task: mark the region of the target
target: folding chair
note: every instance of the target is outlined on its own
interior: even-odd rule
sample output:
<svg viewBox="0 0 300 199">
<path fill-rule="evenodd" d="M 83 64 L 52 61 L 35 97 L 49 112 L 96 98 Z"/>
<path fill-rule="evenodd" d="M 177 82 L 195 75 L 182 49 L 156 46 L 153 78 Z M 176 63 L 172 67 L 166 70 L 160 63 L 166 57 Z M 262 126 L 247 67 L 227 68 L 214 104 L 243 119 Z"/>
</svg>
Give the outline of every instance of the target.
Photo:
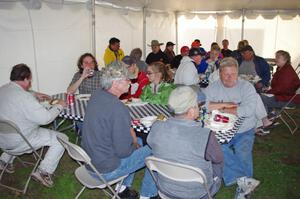
<svg viewBox="0 0 300 199">
<path fill-rule="evenodd" d="M 153 171 L 154 171 L 167 178 L 171 180 L 177 181 L 180 182 L 199 182 L 205 189 L 207 193 L 209 199 L 212 199 L 209 190 L 206 177 L 202 170 L 199 168 L 194 167 L 187 165 L 172 162 L 151 156 L 145 159 L 145 162 L 153 178 L 157 185 L 157 178 Z M 159 196 L 163 199 L 170 199 L 164 194 L 158 190 L 158 192 Z"/>
<path fill-rule="evenodd" d="M 4 137 L 8 137 L 12 135 L 17 135 L 21 137 L 28 146 L 28 150 L 27 151 L 17 152 L 13 152 L 13 150 L 10 150 L 0 146 L 2 151 L 12 156 L 10 160 L 6 163 L 0 175 L 0 186 L 7 188 L 14 191 L 20 192 L 24 194 L 26 193 L 31 177 L 31 174 L 35 172 L 38 166 L 40 161 L 42 160 L 43 148 L 43 146 L 41 149 L 39 154 L 36 149 L 32 146 L 26 138 L 21 132 L 17 125 L 10 121 L 6 120 L 0 120 L 0 135 Z M 28 164 L 33 166 L 33 168 L 31 172 L 27 178 L 25 185 L 22 189 L 10 186 L 2 183 L 2 179 L 5 173 L 5 171 L 11 160 L 12 160 L 13 156 L 17 158 L 25 168 Z M 32 153 L 33 156 L 35 160 L 35 162 L 29 162 L 21 160 L 20 156 L 26 153 Z"/>
<path fill-rule="evenodd" d="M 83 187 L 78 194 L 77 193 L 76 199 L 78 199 L 81 194 L 85 189 L 86 187 L 91 189 L 98 188 L 102 190 L 108 195 L 112 198 L 115 199 L 115 198 L 120 199 L 118 195 L 121 187 L 120 185 L 116 191 L 110 186 L 117 183 L 122 186 L 122 184 L 124 180 L 128 175 L 123 176 L 117 179 L 110 181 L 106 181 L 103 177 L 97 170 L 91 162 L 91 160 L 87 153 L 79 146 L 70 142 L 65 140 L 58 137 L 59 142 L 62 144 L 67 151 L 69 155 L 72 159 L 76 160 L 80 166 L 75 171 L 75 175 L 78 180 L 83 186 Z M 89 166 L 92 170 L 99 178 L 100 179 L 97 179 L 91 176 L 89 172 L 86 168 L 86 166 Z M 104 189 L 108 187 L 108 191 Z"/>
<path fill-rule="evenodd" d="M 300 74 L 300 62 L 297 67 L 295 69 L 296 74 L 299 76 Z"/>
<path fill-rule="evenodd" d="M 277 114 L 276 112 L 277 117 L 279 117 L 282 121 L 288 128 L 292 135 L 293 134 L 297 131 L 297 130 L 299 126 L 298 125 L 296 122 L 288 112 L 288 110 L 291 108 L 287 108 L 295 97 L 300 94 L 300 87 L 299 87 L 296 92 L 294 96 L 286 103 L 284 107 L 283 106 Z"/>
</svg>

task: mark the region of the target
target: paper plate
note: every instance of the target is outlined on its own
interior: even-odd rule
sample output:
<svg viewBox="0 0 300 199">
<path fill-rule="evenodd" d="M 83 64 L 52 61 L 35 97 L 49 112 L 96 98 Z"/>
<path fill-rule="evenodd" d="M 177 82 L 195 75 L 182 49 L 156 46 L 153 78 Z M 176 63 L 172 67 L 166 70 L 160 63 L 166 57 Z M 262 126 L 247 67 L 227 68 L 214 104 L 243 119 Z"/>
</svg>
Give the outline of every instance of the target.
<svg viewBox="0 0 300 199">
<path fill-rule="evenodd" d="M 91 94 L 78 94 L 77 96 L 76 94 L 76 99 L 79 100 L 84 101 L 85 100 L 89 100 L 91 96 Z"/>
<path fill-rule="evenodd" d="M 140 101 L 141 102 L 126 102 L 125 105 L 130 106 L 142 106 L 148 104 L 148 102 L 144 102 Z"/>
<path fill-rule="evenodd" d="M 145 117 L 140 119 L 140 124 L 141 122 L 144 126 L 148 127 L 152 126 L 153 123 L 157 120 L 157 116 L 147 116 L 149 117 Z"/>
</svg>

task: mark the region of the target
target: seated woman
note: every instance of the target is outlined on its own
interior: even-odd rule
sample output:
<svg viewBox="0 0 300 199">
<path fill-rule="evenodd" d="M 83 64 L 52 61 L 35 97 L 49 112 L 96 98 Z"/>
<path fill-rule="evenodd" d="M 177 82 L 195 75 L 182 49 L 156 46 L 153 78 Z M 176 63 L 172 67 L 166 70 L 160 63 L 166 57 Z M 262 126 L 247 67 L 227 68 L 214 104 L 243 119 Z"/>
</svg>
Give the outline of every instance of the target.
<svg viewBox="0 0 300 199">
<path fill-rule="evenodd" d="M 282 50 L 280 50 L 275 53 L 277 69 L 271 81 L 271 89 L 267 91 L 267 94 L 273 94 L 273 96 L 267 96 L 263 94 L 261 96 L 263 102 L 268 113 L 270 113 L 273 108 L 280 108 L 286 105 L 286 104 L 295 94 L 300 85 L 300 80 L 294 69 L 291 65 L 291 58 L 289 53 Z M 300 103 L 300 96 L 296 96 L 292 102 L 293 103 Z"/>
<path fill-rule="evenodd" d="M 147 75 L 149 79 L 150 83 L 144 88 L 141 96 L 141 100 L 147 102 L 153 103 L 154 104 L 158 104 L 165 105 L 168 103 L 168 99 L 170 94 L 173 89 L 175 89 L 175 85 L 174 84 L 166 83 L 166 82 L 169 78 L 168 79 L 168 74 L 166 70 L 166 66 L 161 62 L 154 62 L 148 66 L 147 71 Z"/>
<path fill-rule="evenodd" d="M 140 98 L 140 96 L 142 93 L 143 88 L 149 83 L 148 77 L 147 77 L 146 73 L 140 70 L 136 63 L 136 61 L 133 57 L 127 56 L 125 56 L 122 60 L 122 62 L 128 70 L 129 78 L 131 82 L 128 92 L 120 96 L 120 99 L 123 100 L 130 100 L 133 98 Z"/>
<path fill-rule="evenodd" d="M 155 157 L 178 163 L 184 164 L 200 168 L 204 173 L 206 175 L 208 187 L 211 195 L 215 195 L 221 185 L 223 165 L 223 155 L 220 144 L 218 143 L 214 133 L 206 128 L 202 128 L 201 123 L 194 121 L 199 115 L 199 110 L 197 102 L 197 94 L 193 89 L 187 86 L 181 86 L 172 91 L 168 104 L 176 115 L 166 121 L 158 121 L 154 123 L 148 136 L 147 141 L 148 145 L 152 148 L 152 152 Z M 207 194 L 203 186 L 195 182 L 179 182 L 173 181 L 158 174 L 158 189 L 165 195 L 170 198 L 207 198 Z"/>
<path fill-rule="evenodd" d="M 209 55 L 210 56 L 203 60 L 202 60 L 200 64 L 197 69 L 199 74 L 205 74 L 205 78 L 208 79 L 211 74 L 219 68 L 219 64 L 222 58 L 219 57 L 220 52 L 220 48 L 216 47 L 214 48 L 212 48 Z"/>
<path fill-rule="evenodd" d="M 94 92 L 97 88 L 100 88 L 100 73 L 98 67 L 98 65 L 95 58 L 92 54 L 88 53 L 84 53 L 86 54 L 81 55 L 77 63 L 77 66 L 79 71 L 75 73 L 69 86 L 67 89 L 67 93 L 71 93 L 74 94 L 78 89 L 80 94 L 90 94 Z"/>
</svg>

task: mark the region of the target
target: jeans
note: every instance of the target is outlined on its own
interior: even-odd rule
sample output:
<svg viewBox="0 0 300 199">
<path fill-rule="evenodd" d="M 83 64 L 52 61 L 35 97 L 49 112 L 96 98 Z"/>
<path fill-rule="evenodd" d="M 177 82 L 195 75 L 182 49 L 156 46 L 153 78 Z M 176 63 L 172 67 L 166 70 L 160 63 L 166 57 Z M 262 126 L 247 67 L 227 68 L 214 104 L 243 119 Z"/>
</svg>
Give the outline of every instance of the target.
<svg viewBox="0 0 300 199">
<path fill-rule="evenodd" d="M 126 177 L 123 183 L 126 187 L 130 187 L 132 184 L 134 177 L 134 175 L 136 171 L 145 167 L 145 158 L 151 155 L 151 150 L 148 145 L 145 146 L 135 150 L 129 157 L 121 159 L 121 162 L 118 168 L 117 168 L 113 171 L 109 173 L 102 174 L 104 178 L 108 181 L 118 178 L 124 175 L 129 174 L 127 178 Z M 157 195 L 157 189 L 154 181 L 148 169 L 146 167 L 144 177 L 142 181 L 142 185 L 140 191 L 140 195 L 143 196 L 148 197 L 152 197 Z M 91 172 L 90 173 L 93 177 L 98 178 L 95 173 Z M 140 146 L 141 144 L 141 139 L 138 139 Z"/>
<path fill-rule="evenodd" d="M 221 145 L 224 155 L 224 160 L 223 179 L 226 186 L 229 186 L 236 183 L 237 178 L 245 176 L 248 177 L 253 177 L 253 167 L 252 154 L 254 139 L 255 138 L 254 133 L 254 128 L 253 128 L 245 132 L 236 134 L 234 138 L 227 144 Z"/>
<path fill-rule="evenodd" d="M 276 100 L 274 96 L 273 97 L 269 97 L 265 95 L 261 94 L 263 95 L 260 95 L 263 102 L 265 106 L 265 108 L 269 114 L 271 112 L 273 108 L 280 108 L 284 107 L 287 103 L 288 102 L 278 101 Z M 289 105 L 290 106 L 294 106 L 295 104 L 291 102 Z"/>
</svg>

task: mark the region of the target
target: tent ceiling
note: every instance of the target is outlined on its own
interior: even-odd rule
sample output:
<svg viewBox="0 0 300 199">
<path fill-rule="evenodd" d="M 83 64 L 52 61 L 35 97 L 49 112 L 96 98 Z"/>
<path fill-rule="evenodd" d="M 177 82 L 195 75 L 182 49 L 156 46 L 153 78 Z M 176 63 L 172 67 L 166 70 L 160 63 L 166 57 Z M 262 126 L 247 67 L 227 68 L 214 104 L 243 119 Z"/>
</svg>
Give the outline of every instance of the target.
<svg viewBox="0 0 300 199">
<path fill-rule="evenodd" d="M 126 7 L 126 6 L 131 7 L 141 8 L 141 7 L 145 6 L 150 9 L 158 10 L 177 11 L 213 11 L 236 10 L 246 9 L 249 10 L 291 10 L 300 9 L 300 0 L 288 0 L 284 1 L 280 0 L 208 0 L 210 1 L 204 0 L 104 0 L 96 0 L 99 2 L 108 2 L 119 6 Z"/>
</svg>

